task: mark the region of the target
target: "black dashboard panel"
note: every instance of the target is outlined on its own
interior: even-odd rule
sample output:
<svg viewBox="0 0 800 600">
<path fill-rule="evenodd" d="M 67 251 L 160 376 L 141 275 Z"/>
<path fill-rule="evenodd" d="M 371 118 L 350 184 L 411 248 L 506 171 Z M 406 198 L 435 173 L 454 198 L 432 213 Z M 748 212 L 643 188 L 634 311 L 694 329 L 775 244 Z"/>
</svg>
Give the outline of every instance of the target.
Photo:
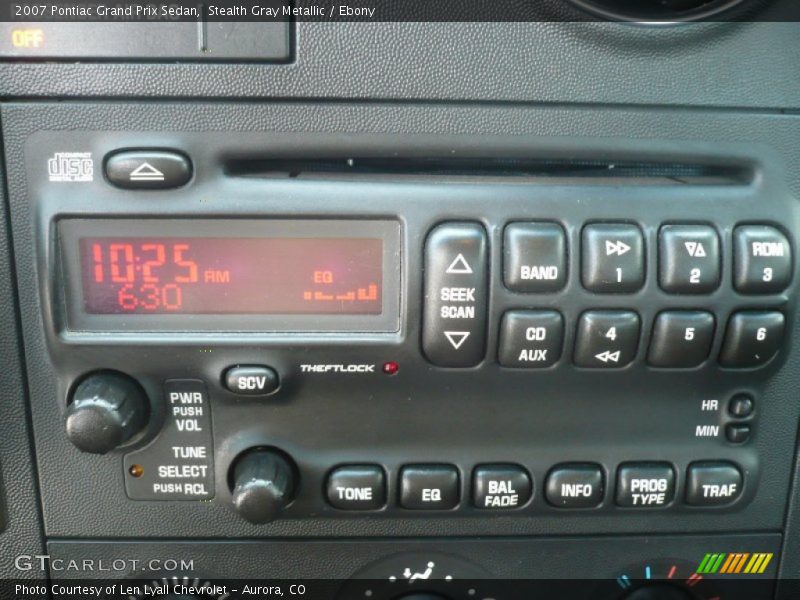
<svg viewBox="0 0 800 600">
<path fill-rule="evenodd" d="M 658 28 L 602 23 L 316 23 L 294 22 L 294 61 L 286 64 L 5 62 L 0 65 L 8 217 L 6 289 L 16 286 L 17 306 L 3 304 L 4 390 L 15 417 L 0 428 L 4 517 L 0 543 L 14 555 L 47 552 L 53 560 L 192 558 L 191 577 L 329 579 L 315 597 L 399 597 L 411 589 L 401 580 L 441 573 L 481 584 L 473 589 L 424 588 L 450 597 L 527 597 L 553 590 L 490 587 L 508 579 L 590 582 L 586 598 L 634 598 L 643 580 L 680 578 L 682 587 L 705 599 L 791 597 L 797 572 L 795 518 L 798 238 L 798 26 L 794 23 L 718 23 Z M 217 321 L 218 314 L 154 315 L 146 253 L 190 240 L 276 239 L 299 237 L 368 239 L 381 243 L 380 284 L 353 275 L 378 263 L 310 268 L 302 302 L 338 302 L 324 315 L 255 316 Z M 136 311 L 120 295 L 112 320 L 74 294 L 92 276 L 136 292 Z M 236 266 L 230 257 L 201 270 L 205 285 L 226 285 Z M 158 311 L 178 311 L 174 290 L 199 290 L 174 270 Z M 165 571 L 126 563 L 107 577 L 161 579 Z M 38 571 L 7 560 L 0 565 L 3 577 L 42 577 Z M 51 562 L 44 570 L 56 580 L 98 576 L 92 572 L 62 570 Z M 330 294 L 326 287 L 348 274 L 355 283 Z M 734 575 L 739 562 L 754 574 L 743 585 Z M 352 576 L 399 585 L 366 588 Z M 94 264 L 80 237 L 98 242 Z M 362 312 L 348 302 L 376 302 Z M 96 418 L 109 425 L 99 437 Z"/>
</svg>

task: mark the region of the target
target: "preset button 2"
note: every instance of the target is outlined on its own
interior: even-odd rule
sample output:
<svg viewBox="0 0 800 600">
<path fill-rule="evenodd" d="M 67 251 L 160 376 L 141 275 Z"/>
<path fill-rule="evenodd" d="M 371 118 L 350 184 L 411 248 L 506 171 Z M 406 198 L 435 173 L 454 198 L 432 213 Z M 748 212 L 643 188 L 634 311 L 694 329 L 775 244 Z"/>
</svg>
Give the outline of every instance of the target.
<svg viewBox="0 0 800 600">
<path fill-rule="evenodd" d="M 486 318 L 488 289 L 487 264 L 487 240 L 485 230 L 478 223 L 461 222 L 440 224 L 428 236 L 425 249 L 425 293 L 423 312 L 422 345 L 425 356 L 434 364 L 445 367 L 470 367 L 479 364 L 485 355 Z"/>
<path fill-rule="evenodd" d="M 659 264 L 659 282 L 662 289 L 667 292 L 679 294 L 694 294 L 707 293 L 716 289 L 720 282 L 720 256 L 718 235 L 712 227 L 703 225 L 665 225 L 660 231 Z"/>
</svg>

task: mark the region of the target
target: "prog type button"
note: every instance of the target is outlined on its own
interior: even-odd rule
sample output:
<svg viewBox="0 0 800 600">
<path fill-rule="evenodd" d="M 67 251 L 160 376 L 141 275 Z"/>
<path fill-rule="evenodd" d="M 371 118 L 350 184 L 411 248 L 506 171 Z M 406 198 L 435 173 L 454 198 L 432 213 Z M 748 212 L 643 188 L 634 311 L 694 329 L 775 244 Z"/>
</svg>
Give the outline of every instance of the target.
<svg viewBox="0 0 800 600">
<path fill-rule="evenodd" d="M 632 293 L 641 288 L 645 278 L 645 266 L 644 243 L 642 232 L 635 224 L 594 224 L 584 227 L 582 237 L 582 285 L 589 291 L 603 293 Z"/>
<path fill-rule="evenodd" d="M 410 465 L 403 468 L 400 475 L 400 503 L 403 508 L 419 510 L 445 510 L 454 508 L 459 502 L 459 478 L 457 468 L 451 465 Z"/>
<path fill-rule="evenodd" d="M 731 463 L 719 461 L 706 461 L 689 464 L 687 474 L 687 481 L 686 502 L 691 505 L 698 506 L 717 506 L 730 504 L 740 496 L 742 488 L 742 475 L 738 468 Z"/>
<path fill-rule="evenodd" d="M 712 314 L 704 311 L 670 311 L 660 313 L 655 321 L 648 356 L 648 362 L 651 366 L 666 368 L 689 368 L 698 366 L 708 358 L 714 335 L 715 320 Z"/>
<path fill-rule="evenodd" d="M 562 227 L 554 223 L 512 223 L 505 228 L 504 241 L 504 279 L 507 289 L 518 292 L 538 293 L 555 292 L 564 287 L 567 277 L 566 258 L 567 260 L 566 237 Z"/>
<path fill-rule="evenodd" d="M 504 465 L 487 465 L 476 467 L 473 473 L 473 503 L 476 508 L 497 510 L 518 508 L 526 504 L 532 495 L 532 486 L 531 479 L 527 471 L 518 465 Z"/>
<path fill-rule="evenodd" d="M 182 186 L 190 181 L 192 174 L 192 165 L 188 157 L 179 152 L 155 150 L 138 150 L 136 151 L 118 151 L 107 156 L 105 162 L 105 174 L 108 181 L 116 187 L 135 190 L 156 189 L 168 189 Z"/>
<path fill-rule="evenodd" d="M 637 351 L 640 329 L 640 319 L 636 313 L 629 311 L 590 311 L 581 315 L 578 327 L 574 358 L 576 366 L 592 368 L 622 368 L 634 360 Z"/>
<path fill-rule="evenodd" d="M 545 492 L 546 499 L 551 505 L 561 508 L 589 508 L 598 506 L 602 503 L 604 492 L 604 484 L 603 471 L 599 465 L 578 463 L 558 465 L 551 470 L 547 477 Z"/>
<path fill-rule="evenodd" d="M 720 285 L 720 256 L 718 235 L 712 227 L 703 225 L 667 225 L 661 228 L 659 239 L 659 282 L 662 289 L 667 292 L 679 294 L 696 294 L 712 292 Z"/>
<path fill-rule="evenodd" d="M 277 372 L 269 367 L 252 365 L 254 366 L 235 366 L 230 368 L 226 371 L 223 379 L 226 389 L 234 394 L 252 396 L 262 396 L 274 393 L 279 387 L 279 378 Z"/>
<path fill-rule="evenodd" d="M 347 510 L 376 510 L 382 508 L 386 502 L 385 473 L 379 465 L 353 465 L 335 468 L 328 476 L 326 488 L 327 499 L 330 505 L 338 509 Z"/>
<path fill-rule="evenodd" d="M 780 292 L 790 284 L 792 273 L 792 264 L 791 247 L 785 235 L 776 228 L 767 226 L 748 225 L 736 227 L 733 234 L 734 250 L 734 284 L 737 291 L 748 294 L 763 294 Z"/>
<path fill-rule="evenodd" d="M 471 367 L 481 362 L 485 354 L 486 318 L 488 289 L 487 272 L 487 240 L 485 230 L 477 223 L 455 222 L 438 225 L 428 236 L 425 248 L 425 294 L 423 310 L 422 346 L 425 355 L 432 364 L 444 367 Z"/>
<path fill-rule="evenodd" d="M 673 468 L 668 463 L 628 463 L 620 466 L 618 472 L 616 496 L 616 504 L 623 507 L 652 508 L 662 507 L 671 503 L 675 494 L 675 474 Z"/>
<path fill-rule="evenodd" d="M 558 312 L 549 310 L 535 311 L 516 310 L 506 312 L 501 322 L 498 361 L 503 366 L 525 368 L 544 368 L 555 364 L 561 356 L 564 330 L 563 318 Z"/>
<path fill-rule="evenodd" d="M 724 367 L 756 367 L 765 364 L 777 354 L 783 342 L 785 323 L 784 315 L 776 311 L 742 311 L 732 315 L 729 320 L 719 360 Z"/>
</svg>

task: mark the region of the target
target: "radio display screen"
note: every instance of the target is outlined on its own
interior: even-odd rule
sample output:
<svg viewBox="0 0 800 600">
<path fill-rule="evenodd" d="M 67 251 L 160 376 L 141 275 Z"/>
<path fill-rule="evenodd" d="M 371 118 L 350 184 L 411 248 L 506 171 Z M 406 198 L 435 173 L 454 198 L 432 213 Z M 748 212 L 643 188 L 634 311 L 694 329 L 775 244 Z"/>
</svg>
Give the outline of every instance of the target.
<svg viewBox="0 0 800 600">
<path fill-rule="evenodd" d="M 250 219 L 66 219 L 59 223 L 66 306 L 70 329 L 83 330 L 174 331 L 397 331 L 400 301 L 400 225 L 394 221 L 352 220 Z"/>
<path fill-rule="evenodd" d="M 370 238 L 228 238 L 98 237 L 80 239 L 81 265 L 85 311 L 89 314 L 185 313 L 195 314 L 380 314 L 382 310 L 382 240 Z"/>
</svg>

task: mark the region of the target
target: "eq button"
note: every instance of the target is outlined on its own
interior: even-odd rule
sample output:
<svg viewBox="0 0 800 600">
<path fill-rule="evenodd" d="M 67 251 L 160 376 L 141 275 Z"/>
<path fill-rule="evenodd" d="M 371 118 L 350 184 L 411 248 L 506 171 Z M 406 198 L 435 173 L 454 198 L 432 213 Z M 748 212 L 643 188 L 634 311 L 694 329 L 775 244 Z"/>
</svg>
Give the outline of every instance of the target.
<svg viewBox="0 0 800 600">
<path fill-rule="evenodd" d="M 226 371 L 223 379 L 226 389 L 234 394 L 252 396 L 262 396 L 274 393 L 279 388 L 279 377 L 275 370 L 269 367 L 263 366 L 235 366 L 230 368 Z"/>
<path fill-rule="evenodd" d="M 488 289 L 487 276 L 487 242 L 485 230 L 477 223 L 455 222 L 438 225 L 428 236 L 425 248 L 425 293 L 423 313 L 422 347 L 425 355 L 431 363 L 444 367 L 471 367 L 481 362 L 485 353 L 486 318 Z"/>
</svg>

